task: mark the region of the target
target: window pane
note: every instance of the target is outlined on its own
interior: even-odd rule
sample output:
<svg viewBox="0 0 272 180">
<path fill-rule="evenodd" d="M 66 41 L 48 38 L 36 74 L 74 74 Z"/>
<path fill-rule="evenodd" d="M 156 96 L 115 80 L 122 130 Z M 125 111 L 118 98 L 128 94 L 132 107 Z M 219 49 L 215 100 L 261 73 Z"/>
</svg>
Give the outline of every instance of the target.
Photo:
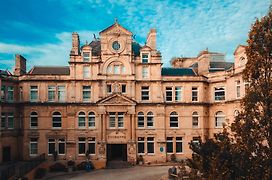
<svg viewBox="0 0 272 180">
<path fill-rule="evenodd" d="M 37 101 L 38 99 L 38 86 L 31 86 L 30 89 L 30 101 Z"/>
<path fill-rule="evenodd" d="M 32 112 L 30 116 L 30 127 L 33 128 L 37 128 L 38 124 L 38 116 L 36 112 Z"/>
<path fill-rule="evenodd" d="M 181 94 L 182 90 L 181 87 L 175 87 L 175 101 L 181 101 Z"/>
<path fill-rule="evenodd" d="M 141 89 L 142 97 L 141 95 L 142 100 L 149 100 L 149 87 L 147 86 L 143 86 Z"/>
<path fill-rule="evenodd" d="M 144 127 L 144 114 L 141 112 L 139 112 L 138 115 L 138 127 Z"/>
<path fill-rule="evenodd" d="M 148 63 L 148 54 L 142 54 L 142 63 Z"/>
<path fill-rule="evenodd" d="M 83 101 L 90 101 L 91 95 L 91 86 L 83 86 Z"/>
<path fill-rule="evenodd" d="M 83 61 L 88 62 L 89 60 L 90 53 L 88 52 L 83 52 Z"/>
<path fill-rule="evenodd" d="M 88 66 L 84 66 L 83 69 L 83 78 L 89 78 L 90 76 L 90 67 Z"/>
<path fill-rule="evenodd" d="M 166 87 L 166 101 L 172 101 L 172 87 Z"/>
<path fill-rule="evenodd" d="M 56 90 L 55 86 L 48 86 L 48 101 L 54 101 L 55 99 L 55 88 Z"/>
<path fill-rule="evenodd" d="M 192 101 L 198 101 L 198 88 L 197 87 L 193 87 L 192 90 Z"/>
<path fill-rule="evenodd" d="M 88 127 L 89 125 L 89 129 L 90 127 L 93 128 L 95 127 L 95 114 L 92 112 L 90 112 L 89 114 Z"/>
<path fill-rule="evenodd" d="M 59 148 L 58 153 L 61 154 L 65 154 L 65 140 L 63 139 L 59 139 Z"/>
<path fill-rule="evenodd" d="M 109 116 L 109 127 L 115 127 L 115 113 L 110 113 Z"/>
<path fill-rule="evenodd" d="M 1 113 L 1 129 L 4 129 L 6 126 L 6 114 L 5 113 Z"/>
<path fill-rule="evenodd" d="M 8 89 L 7 100 L 9 101 L 13 101 L 13 87 L 12 86 L 8 86 L 7 91 Z"/>
<path fill-rule="evenodd" d="M 7 116 L 8 114 L 7 119 L 7 125 L 9 129 L 13 129 L 14 127 L 14 118 L 13 113 L 8 113 Z"/>
<path fill-rule="evenodd" d="M 118 113 L 118 127 L 124 127 L 124 113 Z"/>
<path fill-rule="evenodd" d="M 65 101 L 65 86 L 58 86 L 58 100 L 61 101 Z"/>
<path fill-rule="evenodd" d="M 173 137 L 167 137 L 167 141 L 166 148 L 167 153 L 173 153 Z"/>
</svg>

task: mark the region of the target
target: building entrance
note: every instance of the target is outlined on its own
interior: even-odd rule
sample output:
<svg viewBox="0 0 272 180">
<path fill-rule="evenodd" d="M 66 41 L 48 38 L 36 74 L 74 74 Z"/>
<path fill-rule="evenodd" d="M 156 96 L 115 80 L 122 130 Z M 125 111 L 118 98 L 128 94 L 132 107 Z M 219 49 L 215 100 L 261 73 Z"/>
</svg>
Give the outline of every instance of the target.
<svg viewBox="0 0 272 180">
<path fill-rule="evenodd" d="M 107 144 L 107 159 L 108 161 L 115 160 L 127 161 L 127 144 Z"/>
<path fill-rule="evenodd" d="M 8 147 L 3 147 L 2 158 L 3 162 L 7 162 L 11 160 L 11 151 L 10 146 L 6 146 Z"/>
</svg>

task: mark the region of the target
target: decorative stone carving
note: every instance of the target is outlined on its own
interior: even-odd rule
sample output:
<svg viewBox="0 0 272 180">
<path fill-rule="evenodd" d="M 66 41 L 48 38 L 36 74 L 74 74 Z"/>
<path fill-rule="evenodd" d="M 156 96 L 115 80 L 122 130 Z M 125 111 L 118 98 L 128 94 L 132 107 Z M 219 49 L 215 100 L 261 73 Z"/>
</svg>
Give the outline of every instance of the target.
<svg viewBox="0 0 272 180">
<path fill-rule="evenodd" d="M 98 143 L 98 150 L 99 156 L 101 159 L 105 159 L 106 157 L 106 145 L 105 141 L 101 141 L 99 142 Z"/>
</svg>

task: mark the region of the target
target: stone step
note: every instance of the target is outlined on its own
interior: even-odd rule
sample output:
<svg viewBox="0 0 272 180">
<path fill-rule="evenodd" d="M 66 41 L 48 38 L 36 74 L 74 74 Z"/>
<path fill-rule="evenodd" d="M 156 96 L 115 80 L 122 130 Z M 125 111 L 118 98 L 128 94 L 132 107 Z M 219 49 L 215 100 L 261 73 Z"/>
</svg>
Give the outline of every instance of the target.
<svg viewBox="0 0 272 180">
<path fill-rule="evenodd" d="M 107 164 L 107 169 L 115 169 L 128 168 L 132 167 L 132 165 L 126 161 L 122 161 L 118 160 L 119 161 L 114 160 L 112 161 L 108 161 Z"/>
</svg>

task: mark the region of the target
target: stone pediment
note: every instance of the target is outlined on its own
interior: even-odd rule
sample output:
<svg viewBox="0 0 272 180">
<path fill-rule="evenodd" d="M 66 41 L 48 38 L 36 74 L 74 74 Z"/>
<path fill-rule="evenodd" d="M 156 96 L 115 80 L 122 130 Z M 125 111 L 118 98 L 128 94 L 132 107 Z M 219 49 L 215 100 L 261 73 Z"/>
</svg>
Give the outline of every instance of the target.
<svg viewBox="0 0 272 180">
<path fill-rule="evenodd" d="M 122 26 L 117 22 L 114 23 L 114 24 L 103 30 L 98 34 L 123 34 L 132 35 L 132 33 L 128 30 Z"/>
<path fill-rule="evenodd" d="M 136 105 L 136 101 L 133 100 L 121 94 L 116 93 L 98 101 L 97 104 L 100 105 Z"/>
</svg>

